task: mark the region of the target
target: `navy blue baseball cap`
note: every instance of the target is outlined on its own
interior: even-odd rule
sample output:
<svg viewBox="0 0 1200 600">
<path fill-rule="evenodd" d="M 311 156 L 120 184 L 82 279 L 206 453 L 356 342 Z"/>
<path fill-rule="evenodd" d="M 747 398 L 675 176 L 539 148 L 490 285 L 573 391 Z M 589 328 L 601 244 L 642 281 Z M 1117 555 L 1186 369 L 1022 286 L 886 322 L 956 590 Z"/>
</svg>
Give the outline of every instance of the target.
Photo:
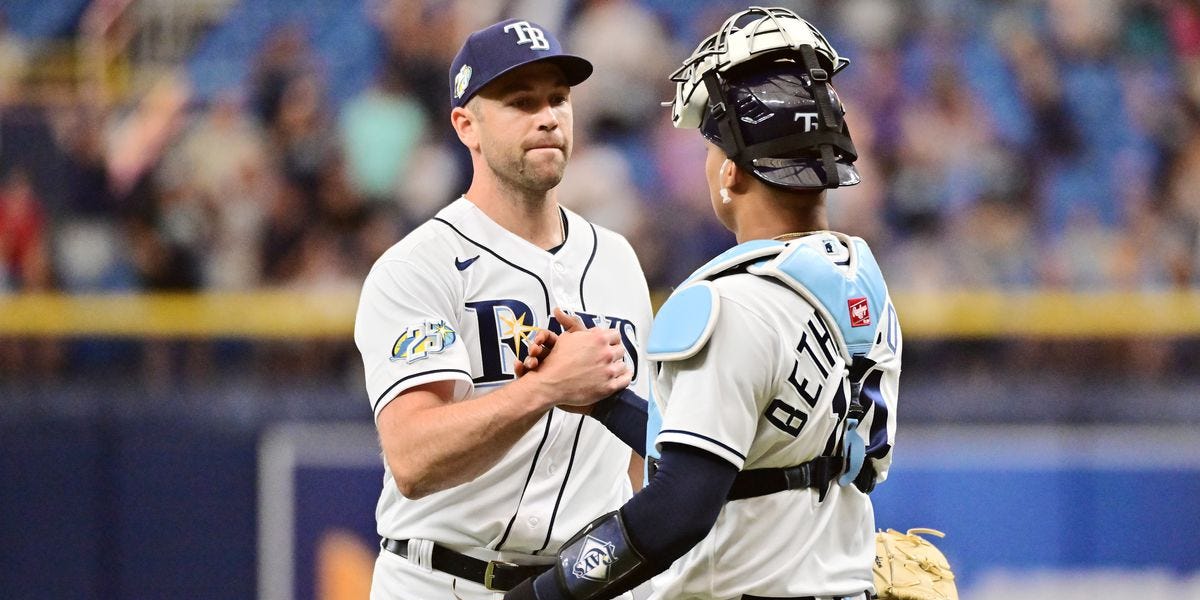
<svg viewBox="0 0 1200 600">
<path fill-rule="evenodd" d="M 576 85 L 587 79 L 593 71 L 592 64 L 581 57 L 564 53 L 559 42 L 547 29 L 526 20 L 509 19 L 471 33 L 454 59 L 449 72 L 452 107 L 462 107 L 481 89 L 493 80 L 510 71 L 533 62 L 544 61 L 552 62 L 561 68 L 570 86 Z"/>
</svg>

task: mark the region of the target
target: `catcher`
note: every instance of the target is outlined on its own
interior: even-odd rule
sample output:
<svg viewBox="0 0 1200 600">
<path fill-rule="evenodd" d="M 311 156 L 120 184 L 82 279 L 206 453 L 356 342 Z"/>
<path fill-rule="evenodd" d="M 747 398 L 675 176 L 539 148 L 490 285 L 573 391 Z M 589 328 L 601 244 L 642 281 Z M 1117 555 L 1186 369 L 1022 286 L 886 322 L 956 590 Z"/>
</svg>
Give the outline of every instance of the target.
<svg viewBox="0 0 1200 600">
<path fill-rule="evenodd" d="M 892 457 L 902 345 L 901 329 L 880 270 L 864 240 L 829 230 L 825 206 L 826 189 L 858 184 L 857 157 L 831 77 L 848 64 L 816 29 L 788 9 L 757 7 L 735 14 L 699 46 L 672 79 L 677 85 L 672 110 L 675 127 L 699 128 L 709 147 L 704 173 L 716 217 L 737 236 L 738 245 L 708 262 L 680 285 L 658 313 L 645 351 L 656 364 L 655 398 L 649 409 L 649 484 L 618 510 L 599 517 L 561 546 L 554 569 L 516 586 L 505 599 L 608 599 L 653 577 L 651 599 L 866 599 L 874 593 L 875 519 L 869 492 L 886 478 Z M 636 401 L 607 401 L 587 410 L 607 425 L 636 422 Z M 546 331 L 537 338 L 524 367 L 533 370 L 555 341 Z"/>
</svg>

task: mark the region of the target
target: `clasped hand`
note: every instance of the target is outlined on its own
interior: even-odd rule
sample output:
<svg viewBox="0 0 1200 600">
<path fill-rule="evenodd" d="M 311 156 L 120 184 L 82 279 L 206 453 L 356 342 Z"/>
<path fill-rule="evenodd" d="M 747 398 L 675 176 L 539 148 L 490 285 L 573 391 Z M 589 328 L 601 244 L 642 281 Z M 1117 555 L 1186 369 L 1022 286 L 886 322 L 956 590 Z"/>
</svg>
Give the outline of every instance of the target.
<svg viewBox="0 0 1200 600">
<path fill-rule="evenodd" d="M 580 318 L 555 307 L 554 316 L 563 327 L 563 333 L 557 334 L 547 329 L 540 330 L 527 344 L 527 355 L 524 361 L 513 361 L 518 378 L 535 373 L 564 400 L 556 405 L 563 410 L 587 414 L 593 404 L 627 387 L 631 382 L 633 371 L 624 361 L 626 352 L 618 331 L 601 327 L 587 328 Z"/>
</svg>

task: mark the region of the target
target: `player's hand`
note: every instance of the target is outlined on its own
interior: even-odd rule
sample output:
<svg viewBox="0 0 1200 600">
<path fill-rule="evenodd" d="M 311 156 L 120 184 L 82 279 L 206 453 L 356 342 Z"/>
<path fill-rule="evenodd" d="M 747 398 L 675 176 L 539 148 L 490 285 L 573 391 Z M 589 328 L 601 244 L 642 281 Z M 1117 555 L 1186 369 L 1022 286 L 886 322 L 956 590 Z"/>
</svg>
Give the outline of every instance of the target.
<svg viewBox="0 0 1200 600">
<path fill-rule="evenodd" d="M 632 377 L 632 371 L 624 362 L 625 350 L 618 331 L 606 328 L 586 328 L 580 319 L 555 308 L 555 316 L 565 331 L 552 339 L 548 337 L 540 344 L 533 371 L 527 376 L 535 376 L 539 385 L 548 399 L 561 408 L 588 406 L 611 395 L 628 386 Z"/>
<path fill-rule="evenodd" d="M 559 335 L 548 329 L 541 329 L 526 345 L 527 355 L 524 361 L 514 361 L 516 376 L 520 377 L 529 372 L 534 371 L 553 347 Z M 579 317 L 567 313 L 556 307 L 553 311 L 555 317 L 565 332 L 586 331 L 587 327 Z"/>
<path fill-rule="evenodd" d="M 515 373 L 518 378 L 537 369 L 540 363 L 549 352 L 558 338 L 558 334 L 546 329 L 541 329 L 532 339 L 527 342 L 527 355 L 524 361 L 514 360 Z"/>
</svg>

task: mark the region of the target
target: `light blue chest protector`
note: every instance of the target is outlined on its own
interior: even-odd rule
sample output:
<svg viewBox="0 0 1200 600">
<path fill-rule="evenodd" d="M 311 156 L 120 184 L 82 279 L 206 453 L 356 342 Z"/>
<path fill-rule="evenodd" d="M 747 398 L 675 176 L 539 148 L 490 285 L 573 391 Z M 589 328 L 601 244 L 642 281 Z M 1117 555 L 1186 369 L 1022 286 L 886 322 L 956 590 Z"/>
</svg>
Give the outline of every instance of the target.
<svg viewBox="0 0 1200 600">
<path fill-rule="evenodd" d="M 869 352 L 875 341 L 877 326 L 887 298 L 886 286 L 877 263 L 866 243 L 859 238 L 829 232 L 820 242 L 825 251 L 797 240 L 790 243 L 766 240 L 755 240 L 738 245 L 711 260 L 685 280 L 663 305 L 656 316 L 647 345 L 648 358 L 658 363 L 689 358 L 702 350 L 712 333 L 720 310 L 720 295 L 711 281 L 726 275 L 744 273 L 775 279 L 804 298 L 815 310 L 835 338 L 837 347 L 847 365 Z M 849 485 L 859 473 L 865 456 L 865 443 L 855 429 L 864 414 L 854 385 L 842 446 L 845 468 L 838 480 L 841 485 Z M 647 426 L 647 464 L 659 456 L 653 442 L 661 428 L 661 417 L 656 403 L 651 401 Z M 840 253 L 843 248 L 848 249 L 848 259 L 839 265 L 828 257 Z"/>
</svg>

